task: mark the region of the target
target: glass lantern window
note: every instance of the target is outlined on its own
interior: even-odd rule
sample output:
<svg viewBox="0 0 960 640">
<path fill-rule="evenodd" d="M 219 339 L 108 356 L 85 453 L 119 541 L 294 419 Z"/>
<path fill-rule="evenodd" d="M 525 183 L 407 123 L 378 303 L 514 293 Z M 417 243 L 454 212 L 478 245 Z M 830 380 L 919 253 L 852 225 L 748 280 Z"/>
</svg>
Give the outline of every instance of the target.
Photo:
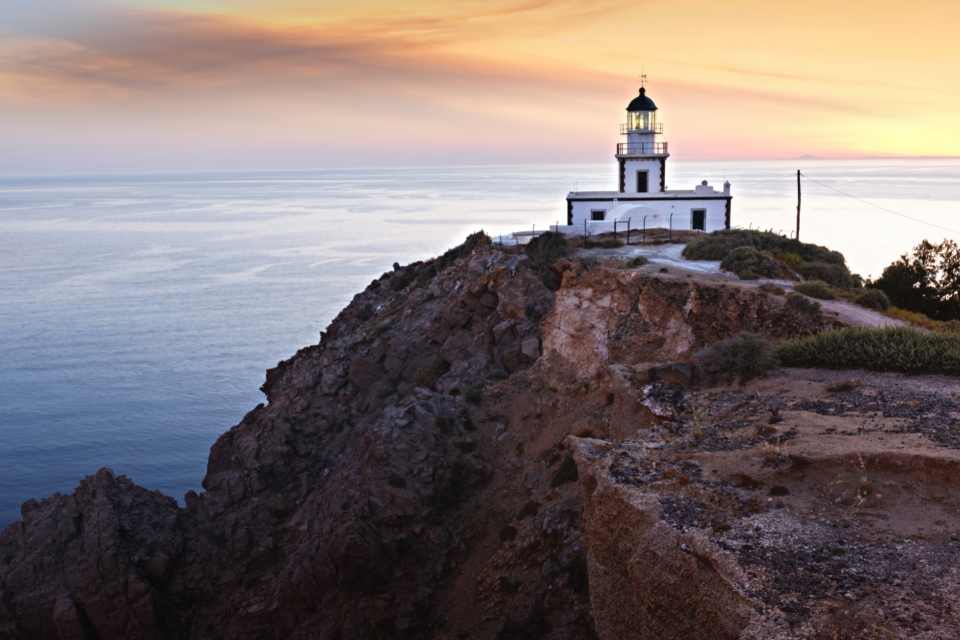
<svg viewBox="0 0 960 640">
<path fill-rule="evenodd" d="M 645 131 L 654 129 L 655 117 L 655 112 L 642 111 L 640 112 L 631 112 L 629 115 L 630 128 L 634 130 L 643 130 Z"/>
</svg>

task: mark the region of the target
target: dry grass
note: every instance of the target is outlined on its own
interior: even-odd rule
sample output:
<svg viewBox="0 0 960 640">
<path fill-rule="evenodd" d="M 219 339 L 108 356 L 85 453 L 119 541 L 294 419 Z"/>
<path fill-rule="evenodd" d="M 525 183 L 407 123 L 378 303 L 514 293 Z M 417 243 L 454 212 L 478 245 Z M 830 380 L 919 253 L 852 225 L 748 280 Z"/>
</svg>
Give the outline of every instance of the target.
<svg viewBox="0 0 960 640">
<path fill-rule="evenodd" d="M 951 321 L 940 321 L 932 319 L 922 313 L 910 311 L 896 307 L 891 307 L 885 313 L 890 317 L 904 321 L 912 325 L 934 332 L 955 335 L 960 335 L 960 321 L 955 320 Z"/>
</svg>

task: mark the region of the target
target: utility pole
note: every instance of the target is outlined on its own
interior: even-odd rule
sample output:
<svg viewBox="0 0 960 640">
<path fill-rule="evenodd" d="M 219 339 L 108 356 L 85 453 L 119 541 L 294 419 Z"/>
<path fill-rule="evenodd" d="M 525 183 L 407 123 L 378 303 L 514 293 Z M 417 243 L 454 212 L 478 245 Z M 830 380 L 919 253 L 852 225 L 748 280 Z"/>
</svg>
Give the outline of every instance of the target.
<svg viewBox="0 0 960 640">
<path fill-rule="evenodd" d="M 797 207 L 796 230 L 796 234 L 795 238 L 799 243 L 800 235 L 800 227 L 801 205 L 801 171 L 797 169 Z"/>
</svg>

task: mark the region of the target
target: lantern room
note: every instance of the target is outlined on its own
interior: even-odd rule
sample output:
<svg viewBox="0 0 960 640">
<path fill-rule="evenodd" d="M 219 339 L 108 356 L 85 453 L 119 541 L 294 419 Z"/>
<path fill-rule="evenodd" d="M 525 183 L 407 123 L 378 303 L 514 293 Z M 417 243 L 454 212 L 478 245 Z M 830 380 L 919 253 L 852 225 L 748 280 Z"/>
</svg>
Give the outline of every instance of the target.
<svg viewBox="0 0 960 640">
<path fill-rule="evenodd" d="M 646 94 L 645 88 L 641 87 L 639 91 L 639 95 L 631 101 L 627 107 L 627 122 L 625 126 L 626 132 L 647 133 L 659 133 L 656 118 L 657 105 Z"/>
</svg>

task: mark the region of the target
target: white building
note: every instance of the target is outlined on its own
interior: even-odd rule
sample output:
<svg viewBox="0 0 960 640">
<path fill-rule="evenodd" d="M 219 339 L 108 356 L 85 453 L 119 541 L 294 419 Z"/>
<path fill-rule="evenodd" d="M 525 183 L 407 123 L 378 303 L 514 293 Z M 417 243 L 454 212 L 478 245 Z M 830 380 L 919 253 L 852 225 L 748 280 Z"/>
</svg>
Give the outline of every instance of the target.
<svg viewBox="0 0 960 640">
<path fill-rule="evenodd" d="M 731 197 L 729 181 L 725 183 L 723 191 L 717 191 L 705 181 L 691 190 L 666 190 L 666 161 L 669 157 L 667 141 L 657 141 L 664 127 L 657 120 L 657 106 L 646 94 L 645 88 L 641 87 L 638 95 L 627 106 L 627 122 L 619 128 L 624 141 L 617 145 L 616 157 L 619 167 L 619 186 L 617 191 L 572 192 L 567 195 L 567 224 L 575 230 L 588 226 L 593 230 L 600 230 L 616 221 L 625 222 L 629 219 L 633 229 L 656 227 L 712 231 L 731 228 Z"/>
</svg>

